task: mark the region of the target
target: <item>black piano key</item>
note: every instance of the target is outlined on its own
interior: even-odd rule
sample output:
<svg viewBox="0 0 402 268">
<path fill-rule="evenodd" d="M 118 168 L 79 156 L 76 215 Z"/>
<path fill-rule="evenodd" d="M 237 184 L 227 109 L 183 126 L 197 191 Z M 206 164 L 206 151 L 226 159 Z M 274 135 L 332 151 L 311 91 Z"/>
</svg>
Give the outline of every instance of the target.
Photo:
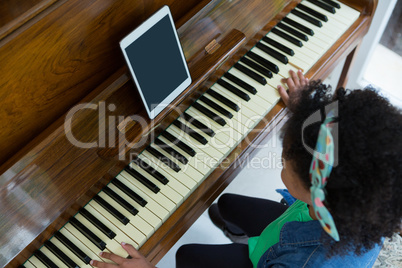
<svg viewBox="0 0 402 268">
<path fill-rule="evenodd" d="M 113 239 L 116 235 L 115 233 L 106 226 L 94 216 L 84 208 L 83 207 L 80 211 L 80 214 L 83 216 L 95 226 L 100 230 L 108 237 L 111 239 Z M 106 187 L 102 190 L 105 192 L 109 190 L 111 191 L 112 190 L 108 187 Z"/>
<path fill-rule="evenodd" d="M 79 221 L 75 218 L 71 218 L 69 222 L 86 237 L 96 246 L 100 249 L 103 250 L 106 248 L 106 243 L 103 241 L 96 235 L 85 226 Z"/>
<path fill-rule="evenodd" d="M 270 31 L 273 33 L 274 33 L 279 36 L 290 42 L 295 45 L 299 47 L 302 47 L 303 45 L 303 43 L 299 40 L 280 30 L 276 28 L 275 28 Z"/>
<path fill-rule="evenodd" d="M 276 74 L 279 72 L 279 67 L 275 64 L 266 59 L 251 51 L 249 51 L 246 55 L 259 63 L 270 70 Z"/>
<path fill-rule="evenodd" d="M 291 34 L 296 37 L 304 41 L 308 41 L 309 40 L 307 36 L 307 35 L 304 34 L 282 23 L 280 23 L 276 25 L 278 27 L 290 34 Z"/>
<path fill-rule="evenodd" d="M 153 183 L 144 176 L 130 166 L 126 166 L 124 170 L 127 172 L 136 179 L 150 190 L 156 194 L 157 193 L 160 191 L 160 188 Z M 150 148 L 154 149 L 156 152 L 156 149 L 149 147 Z"/>
<path fill-rule="evenodd" d="M 72 242 L 61 233 L 59 232 L 58 231 L 55 235 L 56 238 L 62 243 L 82 261 L 87 264 L 89 264 L 91 260 L 91 258 L 87 255 Z"/>
<path fill-rule="evenodd" d="M 227 110 L 210 99 L 204 96 L 201 96 L 199 99 L 211 107 L 230 119 L 233 118 L 233 114 Z"/>
<path fill-rule="evenodd" d="M 34 253 L 34 254 L 46 267 L 51 268 L 58 268 L 58 266 L 52 261 L 42 252 L 38 250 L 37 249 Z"/>
<path fill-rule="evenodd" d="M 244 89 L 254 95 L 258 92 L 257 91 L 254 87 L 242 80 L 235 76 L 230 73 L 226 72 L 224 75 L 225 79 L 226 78 L 232 82 L 236 84 Z"/>
<path fill-rule="evenodd" d="M 199 142 L 204 145 L 207 144 L 208 141 L 201 135 L 195 131 L 191 128 L 187 126 L 181 122 L 177 120 L 176 119 L 173 123 L 175 126 L 182 130 L 193 138 Z M 195 109 L 198 105 L 194 106 L 195 102 L 193 105 Z"/>
<path fill-rule="evenodd" d="M 307 34 L 311 36 L 314 36 L 314 31 L 311 29 L 302 24 L 299 23 L 289 18 L 286 17 L 281 20 L 284 22 L 285 22 L 290 25 Z"/>
<path fill-rule="evenodd" d="M 207 126 L 198 120 L 194 118 L 190 115 L 188 113 L 184 112 L 182 115 L 183 118 L 188 122 L 197 128 L 201 130 L 205 133 L 211 137 L 213 137 L 215 134 L 215 132 Z"/>
<path fill-rule="evenodd" d="M 95 201 L 106 210 L 111 214 L 118 220 L 125 225 L 126 225 L 129 223 L 129 219 L 127 218 L 117 210 L 108 203 L 102 198 L 100 196 L 96 196 L 92 199 Z"/>
<path fill-rule="evenodd" d="M 322 2 L 324 2 L 331 6 L 335 7 L 335 8 L 339 9 L 342 7 L 338 4 L 340 3 L 337 3 L 331 0 L 322 0 Z"/>
<path fill-rule="evenodd" d="M 302 4 L 298 4 L 300 5 L 297 5 L 297 8 L 303 11 L 320 20 L 326 22 L 328 21 L 328 17 L 325 15 L 313 9 Z"/>
<path fill-rule="evenodd" d="M 109 187 L 105 187 L 104 189 L 103 187 L 103 192 L 105 192 L 105 193 L 119 204 L 133 215 L 136 215 L 138 212 L 138 210 L 129 203 L 115 192 L 111 189 Z M 112 231 L 109 232 L 111 232 L 115 235 Z M 109 236 L 107 233 L 105 234 Z M 84 213 L 83 215 L 85 216 Z M 112 238 L 114 237 L 109 237 Z"/>
<path fill-rule="evenodd" d="M 245 57 L 243 57 L 239 60 L 250 68 L 264 75 L 269 78 L 272 78 L 272 72 L 266 68 L 261 65 L 260 65 Z"/>
<path fill-rule="evenodd" d="M 116 178 L 115 178 L 110 182 L 112 183 L 136 202 L 144 208 L 147 203 L 148 202 L 141 197 L 141 196 L 136 193 L 131 189 L 126 186 L 126 185 Z"/>
<path fill-rule="evenodd" d="M 170 146 L 165 143 L 161 140 L 157 138 L 156 138 L 154 142 L 156 144 L 162 149 L 170 155 L 179 161 L 183 164 L 187 164 L 188 163 L 188 159 L 180 153 L 174 149 Z"/>
<path fill-rule="evenodd" d="M 322 27 L 322 22 L 310 16 L 295 9 L 294 9 L 290 12 L 293 14 L 305 20 L 318 27 Z"/>
<path fill-rule="evenodd" d="M 329 5 L 325 3 L 315 0 L 308 0 L 308 1 L 325 10 L 333 14 L 337 13 L 336 12 L 334 6 L 330 4 Z M 338 5 L 340 9 L 340 5 L 332 1 L 329 2 L 333 2 L 331 3 Z"/>
<path fill-rule="evenodd" d="M 211 89 L 208 89 L 207 93 L 223 103 L 236 112 L 240 110 L 240 107 L 235 103 L 227 98 L 221 94 L 210 88 Z"/>
<path fill-rule="evenodd" d="M 189 146 L 183 142 L 181 141 L 171 134 L 165 131 L 161 133 L 161 135 L 177 146 L 191 156 L 194 157 L 196 154 L 195 150 L 193 149 Z"/>
<path fill-rule="evenodd" d="M 225 81 L 221 79 L 220 79 L 216 82 L 224 88 L 231 92 L 242 99 L 246 101 L 249 101 L 250 99 L 249 95 L 246 93 L 240 90 L 236 87 Z"/>
<path fill-rule="evenodd" d="M 270 38 L 266 36 L 264 36 L 262 40 L 278 49 L 287 54 L 291 56 L 295 55 L 294 54 L 294 51 L 291 49 Z"/>
<path fill-rule="evenodd" d="M 191 106 L 193 107 L 210 118 L 210 119 L 214 120 L 214 121 L 222 126 L 226 125 L 226 121 L 221 117 L 201 104 L 197 102 L 196 102 Z"/>
<path fill-rule="evenodd" d="M 180 166 L 179 166 L 167 157 L 154 148 L 150 146 L 149 146 L 144 150 L 146 150 L 162 162 L 168 166 L 173 170 L 176 172 L 178 172 L 181 170 Z"/>
<path fill-rule="evenodd" d="M 27 268 L 23 265 L 19 265 L 18 268 Z"/>
<path fill-rule="evenodd" d="M 283 63 L 286 64 L 288 63 L 288 58 L 284 55 L 269 47 L 265 45 L 260 42 L 256 44 L 257 47 L 266 53 Z"/>
<path fill-rule="evenodd" d="M 156 179 L 163 184 L 166 185 L 169 181 L 166 177 L 145 162 L 140 159 L 141 158 L 137 158 L 132 162 L 136 164 L 146 171 Z"/>
<path fill-rule="evenodd" d="M 234 68 L 235 68 L 251 78 L 259 83 L 263 85 L 267 84 L 266 79 L 262 76 L 253 71 L 245 66 L 238 63 L 237 62 L 234 66 Z"/>
<path fill-rule="evenodd" d="M 50 241 L 46 241 L 44 245 L 48 249 L 58 258 L 67 266 L 70 268 L 78 268 L 80 267 L 63 252 L 56 246 Z"/>
</svg>

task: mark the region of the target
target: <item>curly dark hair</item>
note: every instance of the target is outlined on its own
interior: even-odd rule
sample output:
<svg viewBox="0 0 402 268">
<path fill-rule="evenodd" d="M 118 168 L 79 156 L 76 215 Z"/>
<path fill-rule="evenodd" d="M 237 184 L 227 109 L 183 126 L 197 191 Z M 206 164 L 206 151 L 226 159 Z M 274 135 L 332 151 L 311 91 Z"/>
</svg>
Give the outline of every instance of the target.
<svg viewBox="0 0 402 268">
<path fill-rule="evenodd" d="M 286 123 L 282 134 L 283 142 L 283 156 L 287 161 L 292 160 L 294 170 L 301 178 L 306 189 L 310 188 L 309 170 L 312 159 L 312 155 L 308 152 L 303 144 L 302 135 L 306 144 L 311 148 L 315 148 L 319 130 L 320 122 L 311 125 L 303 129 L 303 124 L 311 114 L 338 100 L 338 145 L 338 165 L 333 168 L 326 187 L 326 205 L 333 217 L 341 240 L 336 243 L 327 235 L 323 235 L 322 239 L 325 247 L 329 249 L 329 256 L 338 255 L 343 255 L 351 251 L 359 255 L 381 242 L 382 237 L 391 237 L 393 233 L 401 230 L 402 208 L 402 114 L 374 89 L 368 88 L 361 90 L 347 90 L 340 88 L 331 95 L 331 88 L 317 81 L 313 81 L 295 96 L 290 96 L 289 109 L 293 112 L 290 118 Z"/>
</svg>

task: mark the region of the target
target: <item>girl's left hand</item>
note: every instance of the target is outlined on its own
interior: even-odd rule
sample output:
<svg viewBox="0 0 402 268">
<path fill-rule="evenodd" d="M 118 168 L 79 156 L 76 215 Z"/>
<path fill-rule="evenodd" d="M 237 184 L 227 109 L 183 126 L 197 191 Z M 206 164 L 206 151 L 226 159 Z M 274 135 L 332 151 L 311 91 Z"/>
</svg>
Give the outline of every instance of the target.
<svg viewBox="0 0 402 268">
<path fill-rule="evenodd" d="M 150 262 L 146 260 L 144 256 L 131 245 L 125 243 L 121 243 L 121 245 L 127 252 L 132 258 L 130 259 L 124 258 L 115 254 L 105 252 L 101 252 L 100 255 L 102 258 L 109 259 L 117 264 L 106 263 L 94 260 L 91 260 L 90 264 L 95 267 L 102 268 L 118 268 L 116 267 L 125 268 L 156 268 Z"/>
</svg>

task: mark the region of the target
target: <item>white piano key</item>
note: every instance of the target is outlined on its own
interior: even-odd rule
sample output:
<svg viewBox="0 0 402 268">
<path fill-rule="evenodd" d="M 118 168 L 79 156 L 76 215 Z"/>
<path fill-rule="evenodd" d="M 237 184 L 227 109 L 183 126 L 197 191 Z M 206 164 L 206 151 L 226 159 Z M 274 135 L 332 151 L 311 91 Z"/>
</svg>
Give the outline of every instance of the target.
<svg viewBox="0 0 402 268">
<path fill-rule="evenodd" d="M 266 110 L 266 102 L 259 102 L 258 98 L 256 103 L 256 99 L 252 99 L 252 98 L 248 101 L 246 101 L 242 99 L 236 95 L 220 86 L 216 84 L 211 87 L 211 88 L 237 103 L 241 103 L 241 106 L 245 106 L 256 112 L 258 114 L 263 115 Z M 233 68 L 228 72 L 232 73 L 231 71 Z"/>
<path fill-rule="evenodd" d="M 38 268 L 41 268 L 46 267 L 45 264 L 40 261 L 37 257 L 33 255 L 33 257 L 32 255 L 29 259 L 29 261 L 34 267 Z"/>
<path fill-rule="evenodd" d="M 183 196 L 179 194 L 176 190 L 172 189 L 169 183 L 165 185 L 156 179 L 154 177 L 134 163 L 130 163 L 130 166 L 150 181 L 160 188 L 160 192 L 173 202 L 178 206 L 183 202 L 184 198 Z"/>
<path fill-rule="evenodd" d="M 125 177 L 127 181 L 134 185 L 138 188 L 143 192 L 147 194 L 148 196 L 154 200 L 164 208 L 170 213 L 175 210 L 176 206 L 176 204 L 163 195 L 161 191 L 160 190 L 157 194 L 152 191 L 146 186 L 140 182 L 132 176 L 128 173 L 128 172 L 124 171 L 120 174 L 124 177 Z"/>
<path fill-rule="evenodd" d="M 360 16 L 360 12 L 346 5 L 339 1 L 335 0 L 333 1 L 337 3 L 342 7 L 339 9 L 336 9 L 338 13 L 340 9 L 341 11 L 341 14 L 344 16 L 350 17 L 353 20 L 358 20 L 356 19 Z"/>
<path fill-rule="evenodd" d="M 84 237 L 86 239 L 80 239 L 84 236 L 82 234 L 78 234 L 78 231 L 69 223 L 67 223 L 60 231 L 63 235 L 73 243 L 79 248 L 89 257 L 94 260 L 104 261 L 103 260 L 98 254 L 102 251 L 98 248 L 91 242 L 86 238 Z M 71 229 L 72 231 L 69 230 Z"/>
<path fill-rule="evenodd" d="M 56 256 L 48 249 L 44 246 L 40 248 L 40 251 L 46 255 L 54 264 L 61 268 L 68 268 L 68 266 L 64 264 L 64 262 Z"/>
<path fill-rule="evenodd" d="M 108 237 L 100 230 L 89 221 L 83 216 L 79 213 L 75 215 L 75 218 L 80 221 L 80 222 L 97 236 L 104 242 L 106 243 L 106 248 L 111 252 L 122 256 L 126 255 L 126 252 L 117 241 Z"/>
<path fill-rule="evenodd" d="M 107 195 L 103 193 L 100 193 L 101 197 L 110 204 L 118 211 L 124 215 L 124 216 L 130 220 L 129 224 L 125 225 L 119 221 L 111 214 L 105 209 L 101 205 L 94 201 L 90 201 L 88 205 L 103 215 L 108 219 L 116 226 L 117 226 L 136 242 L 139 246 L 143 240 L 145 236 L 149 238 L 162 223 L 161 219 L 148 210 L 147 208 L 139 206 L 134 206 L 139 212 L 135 215 L 133 215 L 121 206 L 115 201 Z M 133 205 L 129 196 L 127 195 L 115 186 L 111 184 L 107 186 L 117 193 L 128 202 Z M 139 233 L 131 228 L 137 229 L 141 233 Z"/>
<path fill-rule="evenodd" d="M 185 198 L 187 198 L 190 194 L 192 192 L 192 188 L 188 187 L 185 183 L 180 181 L 173 176 L 168 173 L 163 169 L 159 167 L 150 160 L 148 158 L 145 157 L 140 159 L 156 170 L 169 180 L 168 184 L 169 184 L 171 188 L 172 188 Z M 170 144 L 168 140 L 161 136 L 160 135 L 159 139 L 168 144 Z M 176 148 L 172 143 L 171 145 L 172 147 L 179 152 L 181 153 L 183 152 L 179 149 L 181 148 Z M 195 189 L 196 184 L 195 182 L 188 178 L 187 179 L 192 181 L 193 183 L 192 184 Z"/>
<path fill-rule="evenodd" d="M 55 237 L 53 237 L 49 240 L 56 246 L 73 261 L 80 267 L 83 268 L 83 267 L 88 268 L 93 267 L 90 265 L 85 263 L 77 256 L 71 251 L 60 241 Z"/>
<path fill-rule="evenodd" d="M 332 42 L 338 38 L 341 34 L 341 31 L 338 29 L 332 29 L 335 27 L 328 26 L 330 25 L 326 24 L 321 27 L 319 27 L 295 15 L 291 13 L 290 12 L 287 16 L 287 17 L 313 30 L 314 32 L 320 39 L 325 37 Z"/>
<path fill-rule="evenodd" d="M 208 142 L 209 145 L 218 150 L 224 155 L 227 151 L 227 147 L 235 143 L 231 138 L 223 133 L 216 134 L 212 137 L 207 134 L 201 130 L 197 129 L 198 128 L 193 128 L 195 132 L 199 134 L 205 138 Z M 199 102 L 209 109 L 214 112 L 218 115 L 223 116 L 215 110 L 206 104 L 200 101 Z M 187 126 L 191 126 L 191 124 L 181 118 L 177 119 L 183 123 L 183 124 Z M 227 118 L 224 119 L 228 122 L 232 120 L 228 118 Z"/>
<path fill-rule="evenodd" d="M 89 204 L 85 206 L 85 209 L 98 219 L 102 223 L 113 231 L 116 235 L 113 239 L 117 241 L 117 243 L 121 244 L 121 242 L 129 243 L 133 245 L 137 250 L 146 240 L 148 237 L 133 226 L 131 220 L 129 224 L 125 225 L 120 222 L 113 217 L 110 217 L 110 214 L 106 210 L 102 210 L 98 211 L 98 210 Z M 123 256 L 127 254 L 124 252 Z"/>
<path fill-rule="evenodd" d="M 163 196 L 154 193 L 140 183 L 133 179 L 127 172 L 123 170 L 118 176 L 119 180 L 121 180 L 126 186 L 130 188 L 136 192 L 148 202 L 146 206 L 151 211 L 157 216 L 162 219 L 163 222 L 167 220 L 171 213 L 170 210 L 175 208 L 175 204 Z M 164 202 L 168 204 L 160 204 Z"/>
<path fill-rule="evenodd" d="M 37 267 L 28 260 L 29 261 L 27 261 L 22 265 L 26 268 L 39 268 Z"/>
<path fill-rule="evenodd" d="M 179 128 L 173 125 L 168 128 L 170 130 L 175 131 L 178 136 L 179 134 L 180 140 L 186 141 L 184 142 L 191 144 L 191 146 L 199 148 L 201 150 L 209 155 L 213 158 L 217 160 L 221 158 L 222 154 L 221 152 L 213 147 L 209 144 L 208 143 L 204 145 L 201 144 L 188 134 L 183 131 Z"/>
<path fill-rule="evenodd" d="M 196 188 L 197 184 L 198 181 L 203 179 L 204 175 L 203 173 L 197 172 L 195 177 L 185 173 L 186 172 L 188 171 L 188 167 L 187 167 L 183 170 L 176 172 L 171 169 L 165 164 L 156 158 L 152 155 L 144 151 L 138 157 L 142 160 L 146 162 L 163 174 L 169 174 L 170 177 L 174 177 L 175 178 L 182 183 L 192 191 Z M 199 165 L 205 167 L 205 164 Z M 206 169 L 208 170 L 211 168 L 207 167 Z M 207 174 L 207 170 L 206 173 L 204 174 Z M 192 167 L 195 168 L 195 166 Z"/>
<path fill-rule="evenodd" d="M 275 87 L 270 85 L 262 85 L 259 83 L 251 79 L 247 76 L 241 72 L 235 69 L 231 69 L 229 72 L 239 78 L 253 86 L 257 91 L 256 97 L 262 98 L 265 102 L 265 111 L 270 110 L 271 110 L 274 105 L 279 101 L 280 97 L 280 96 L 276 88 L 276 86 L 282 83 L 279 82 L 275 84 Z"/>
<path fill-rule="evenodd" d="M 341 26 L 341 25 L 345 28 L 349 26 L 350 26 L 352 20 L 351 19 L 351 18 L 344 16 L 344 15 L 340 9 L 336 9 L 336 13 L 334 14 L 325 10 L 326 9 L 321 8 L 316 5 L 312 3 L 307 1 L 303 1 L 302 3 L 306 6 L 328 17 L 328 20 L 335 20 L 338 25 Z"/>
<path fill-rule="evenodd" d="M 298 69 L 288 64 L 286 64 L 286 65 L 281 62 L 277 60 L 260 49 L 256 47 L 255 47 L 251 50 L 255 53 L 259 55 L 268 60 L 279 67 L 279 73 L 277 74 L 284 76 L 282 77 L 287 77 L 287 75 L 292 68 L 292 70 L 296 70 Z M 302 67 L 298 68 L 301 69 L 301 68 Z"/>
</svg>

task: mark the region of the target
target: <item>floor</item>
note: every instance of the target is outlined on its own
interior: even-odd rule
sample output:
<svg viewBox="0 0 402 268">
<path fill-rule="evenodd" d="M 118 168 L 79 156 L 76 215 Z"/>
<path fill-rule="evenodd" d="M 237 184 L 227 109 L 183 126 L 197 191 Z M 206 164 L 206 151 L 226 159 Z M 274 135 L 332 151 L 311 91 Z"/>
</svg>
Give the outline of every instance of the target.
<svg viewBox="0 0 402 268">
<path fill-rule="evenodd" d="M 275 190 L 285 188 L 280 178 L 281 166 L 281 154 L 282 148 L 278 133 L 269 141 L 245 167 L 228 187 L 224 192 L 236 193 L 246 195 L 260 197 L 278 201 L 282 198 Z M 380 89 L 383 94 L 389 98 L 392 103 L 402 108 L 402 91 L 399 86 L 402 85 L 402 57 L 382 45 L 378 45 L 370 62 L 367 71 L 364 76 L 363 86 L 371 84 Z M 171 268 L 175 267 L 175 251 L 182 245 L 190 243 L 217 244 L 231 243 L 219 229 L 215 227 L 209 219 L 206 211 L 181 238 L 157 265 L 160 268 Z"/>
</svg>

